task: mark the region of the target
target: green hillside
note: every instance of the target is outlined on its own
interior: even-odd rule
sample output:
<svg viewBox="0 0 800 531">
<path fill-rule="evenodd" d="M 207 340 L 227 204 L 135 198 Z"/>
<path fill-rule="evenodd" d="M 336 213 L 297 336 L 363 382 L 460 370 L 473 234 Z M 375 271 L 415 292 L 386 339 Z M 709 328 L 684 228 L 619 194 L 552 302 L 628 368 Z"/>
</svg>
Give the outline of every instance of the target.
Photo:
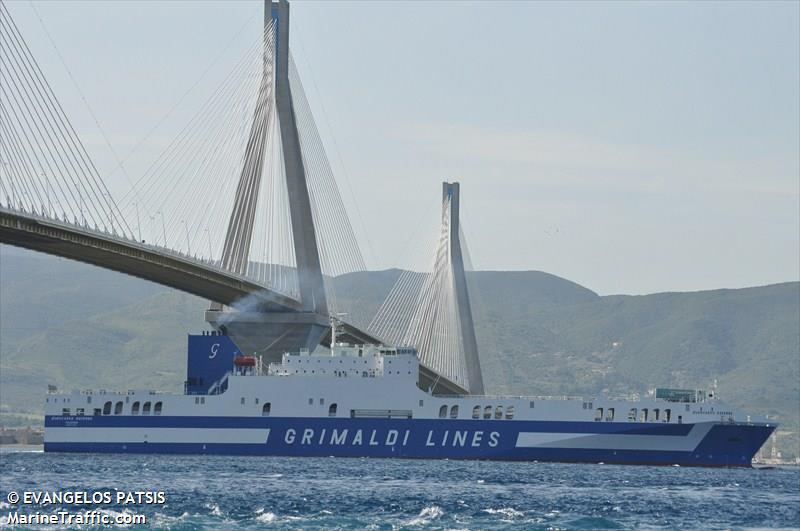
<svg viewBox="0 0 800 531">
<path fill-rule="evenodd" d="M 601 296 L 581 286 L 548 273 L 480 271 L 468 274 L 485 382 L 490 393 L 550 395 L 641 392 L 655 386 L 707 387 L 717 378 L 721 397 L 744 409 L 775 415 L 792 436 L 783 440 L 784 454 L 799 453 L 800 397 L 800 283 L 795 282 L 752 288 L 638 296 Z M 179 391 L 184 380 L 186 333 L 207 329 L 201 314 L 209 302 L 126 276 L 56 258 L 0 247 L 0 423 L 23 424 L 41 421 L 41 396 L 48 382 L 66 388 L 100 387 L 124 389 L 140 387 Z M 398 270 L 346 274 L 335 280 L 339 306 L 348 310 L 348 319 L 365 326 L 399 275 Z"/>
</svg>

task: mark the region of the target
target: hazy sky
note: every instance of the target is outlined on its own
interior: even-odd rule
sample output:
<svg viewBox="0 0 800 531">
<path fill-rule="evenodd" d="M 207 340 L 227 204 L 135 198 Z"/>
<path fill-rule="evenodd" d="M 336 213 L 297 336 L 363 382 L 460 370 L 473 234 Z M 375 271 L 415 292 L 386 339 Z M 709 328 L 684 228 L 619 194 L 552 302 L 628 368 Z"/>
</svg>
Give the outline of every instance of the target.
<svg viewBox="0 0 800 531">
<path fill-rule="evenodd" d="M 476 269 L 542 270 L 573 280 L 604 294 L 739 287 L 794 280 L 800 276 L 800 2 L 727 3 L 359 2 L 293 2 L 291 43 L 298 66 L 370 268 L 402 267 L 422 236 L 433 231 L 442 180 L 460 180 L 469 251 Z M 260 31 L 262 2 L 58 2 L 35 2 L 35 8 L 131 179 L 137 178 L 193 114 Z M 116 194 L 130 186 L 28 1 L 6 3 L 96 162 Z"/>
</svg>

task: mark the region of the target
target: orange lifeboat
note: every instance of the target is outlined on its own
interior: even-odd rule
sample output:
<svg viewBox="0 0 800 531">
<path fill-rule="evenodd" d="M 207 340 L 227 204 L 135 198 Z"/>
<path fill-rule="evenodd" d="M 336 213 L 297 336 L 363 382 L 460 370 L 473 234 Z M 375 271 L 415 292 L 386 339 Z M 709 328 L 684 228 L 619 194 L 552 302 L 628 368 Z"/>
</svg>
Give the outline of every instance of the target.
<svg viewBox="0 0 800 531">
<path fill-rule="evenodd" d="M 256 364 L 256 358 L 252 356 L 238 356 L 234 358 L 234 365 L 238 367 L 254 367 Z"/>
</svg>

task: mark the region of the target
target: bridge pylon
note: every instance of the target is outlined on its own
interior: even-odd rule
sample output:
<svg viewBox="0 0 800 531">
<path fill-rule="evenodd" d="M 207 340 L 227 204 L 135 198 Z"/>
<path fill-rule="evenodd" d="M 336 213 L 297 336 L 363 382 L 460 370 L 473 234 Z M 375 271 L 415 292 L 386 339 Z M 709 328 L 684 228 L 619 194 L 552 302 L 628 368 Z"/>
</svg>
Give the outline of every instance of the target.
<svg viewBox="0 0 800 531">
<path fill-rule="evenodd" d="M 453 287 L 458 315 L 459 330 L 464 359 L 466 367 L 470 394 L 484 394 L 484 387 L 472 314 L 469 293 L 467 286 L 463 253 L 461 245 L 459 212 L 460 206 L 460 186 L 458 182 L 449 183 L 443 182 L 443 205 L 449 204 L 449 230 L 450 258 L 452 271 Z"/>
<path fill-rule="evenodd" d="M 247 149 L 226 236 L 222 257 L 223 267 L 245 272 L 249 264 L 248 255 L 258 197 L 258 189 L 262 174 L 267 130 L 272 119 L 271 112 L 276 111 L 282 149 L 301 308 L 301 312 L 276 312 L 260 307 L 255 299 L 242 301 L 237 307 L 227 308 L 214 303 L 206 313 L 206 320 L 216 328 L 224 330 L 243 351 L 278 361 L 283 352 L 304 348 L 313 351 L 327 333 L 329 326 L 328 308 L 314 222 L 289 77 L 289 46 L 290 10 L 287 0 L 265 0 L 265 31 L 263 79 L 247 145 Z M 268 100 L 274 98 L 274 107 Z"/>
<path fill-rule="evenodd" d="M 416 271 L 414 267 L 402 272 L 368 327 L 370 333 L 390 344 L 416 347 L 421 364 L 419 387 L 440 394 L 484 394 L 484 388 L 465 269 L 465 251 L 460 226 L 460 183 L 443 182 L 442 191 L 441 215 L 438 239 L 429 270 Z"/>
</svg>

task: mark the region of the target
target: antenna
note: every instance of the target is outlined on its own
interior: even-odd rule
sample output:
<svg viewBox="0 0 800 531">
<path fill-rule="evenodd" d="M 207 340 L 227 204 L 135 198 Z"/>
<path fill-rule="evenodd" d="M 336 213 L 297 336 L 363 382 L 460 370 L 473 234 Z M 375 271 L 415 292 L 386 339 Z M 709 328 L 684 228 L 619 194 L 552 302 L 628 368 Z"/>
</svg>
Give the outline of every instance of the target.
<svg viewBox="0 0 800 531">
<path fill-rule="evenodd" d="M 340 318 L 349 315 L 346 313 L 333 313 L 330 315 L 331 333 L 331 337 L 330 346 L 331 356 L 335 356 L 335 351 L 337 328 L 337 324 L 342 322 Z"/>
</svg>

